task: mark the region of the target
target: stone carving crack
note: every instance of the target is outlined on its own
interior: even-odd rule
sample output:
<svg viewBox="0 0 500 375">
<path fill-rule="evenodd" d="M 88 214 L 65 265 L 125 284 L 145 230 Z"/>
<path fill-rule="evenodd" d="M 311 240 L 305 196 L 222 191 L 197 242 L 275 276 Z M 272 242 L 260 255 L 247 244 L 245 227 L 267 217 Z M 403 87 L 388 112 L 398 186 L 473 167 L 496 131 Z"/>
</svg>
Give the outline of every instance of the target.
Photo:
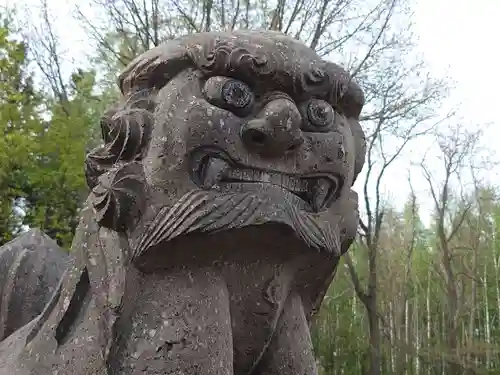
<svg viewBox="0 0 500 375">
<path fill-rule="evenodd" d="M 91 289 L 89 275 L 87 268 L 85 267 L 75 288 L 75 291 L 67 307 L 66 311 L 58 325 L 55 331 L 55 337 L 58 346 L 62 346 L 68 341 L 71 336 L 71 332 L 74 332 L 78 323 L 81 323 L 85 313 L 85 309 L 89 302 L 90 292 Z"/>
</svg>

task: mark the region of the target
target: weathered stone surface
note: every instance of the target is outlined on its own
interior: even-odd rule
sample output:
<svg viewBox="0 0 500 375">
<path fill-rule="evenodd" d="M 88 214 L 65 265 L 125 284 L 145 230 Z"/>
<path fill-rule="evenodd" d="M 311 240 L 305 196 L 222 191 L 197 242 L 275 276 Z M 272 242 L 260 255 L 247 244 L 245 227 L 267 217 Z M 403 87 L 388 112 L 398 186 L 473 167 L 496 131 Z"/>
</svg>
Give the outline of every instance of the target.
<svg viewBox="0 0 500 375">
<path fill-rule="evenodd" d="M 365 160 L 365 138 L 358 121 L 363 104 L 363 93 L 342 68 L 319 57 L 300 42 L 277 32 L 243 32 L 231 33 L 202 33 L 169 41 L 137 57 L 120 76 L 119 83 L 124 99 L 103 116 L 101 123 L 105 145 L 89 153 L 86 163 L 87 180 L 91 190 L 72 248 L 74 257 L 61 285 L 42 314 L 0 343 L 0 374 L 187 374 L 220 375 L 317 374 L 308 327 L 335 273 L 340 256 L 349 248 L 355 236 L 358 219 L 357 196 L 351 187 Z"/>
<path fill-rule="evenodd" d="M 41 313 L 54 291 L 67 265 L 68 257 L 67 253 L 54 241 L 38 229 L 32 229 L 22 234 L 15 239 L 0 247 L 0 341 L 16 330 L 29 322 Z"/>
</svg>

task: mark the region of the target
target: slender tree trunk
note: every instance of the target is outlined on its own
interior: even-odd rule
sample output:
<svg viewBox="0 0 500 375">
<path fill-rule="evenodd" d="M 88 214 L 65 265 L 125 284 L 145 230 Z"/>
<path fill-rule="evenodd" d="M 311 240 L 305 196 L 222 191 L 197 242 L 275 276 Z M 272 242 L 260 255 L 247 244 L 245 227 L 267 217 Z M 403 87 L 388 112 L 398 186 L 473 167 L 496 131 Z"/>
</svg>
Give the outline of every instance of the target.
<svg viewBox="0 0 500 375">
<path fill-rule="evenodd" d="M 445 311 L 446 310 L 442 309 L 441 316 L 441 325 L 440 329 L 441 335 L 441 345 L 442 345 L 446 342 L 447 338 L 446 336 L 448 331 L 447 332 L 446 322 Z M 441 354 L 441 375 L 446 375 L 446 360 L 444 354 Z"/>
<path fill-rule="evenodd" d="M 484 314 L 484 328 L 485 340 L 488 347 L 485 358 L 485 366 L 488 371 L 491 365 L 491 354 L 490 347 L 491 343 L 490 316 L 489 312 L 488 283 L 488 268 L 486 263 L 484 266 L 484 277 L 482 282 L 484 289 L 483 296 L 484 300 L 483 304 Z"/>
<path fill-rule="evenodd" d="M 410 337 L 413 330 L 412 323 L 412 312 L 410 308 L 410 303 L 406 298 L 405 307 L 405 324 L 403 328 L 405 329 L 404 343 L 403 347 L 404 349 L 403 358 L 405 359 L 403 367 L 405 375 L 412 367 L 412 356 L 410 356 L 406 348 L 410 348 Z"/>
<path fill-rule="evenodd" d="M 420 375 L 421 367 L 420 361 L 421 347 L 421 343 L 420 318 L 420 308 L 419 310 L 420 303 L 420 299 L 421 298 L 417 299 L 417 303 L 415 305 L 414 317 L 415 317 L 414 321 L 415 331 L 416 348 L 415 369 L 415 373 L 416 375 Z"/>
<path fill-rule="evenodd" d="M 376 294 L 375 292 L 374 294 L 369 296 L 367 300 L 367 309 L 369 328 L 369 341 L 370 345 L 369 350 L 369 363 L 367 375 L 381 375 L 381 364 L 380 331 L 379 320 L 377 315 Z"/>
<path fill-rule="evenodd" d="M 426 333 L 426 348 L 428 352 L 430 348 L 431 338 L 431 323 L 432 319 L 430 302 L 430 294 L 431 276 L 431 272 L 429 267 L 427 278 L 426 303 L 426 312 L 427 316 Z M 431 373 L 429 366 L 428 369 L 428 374 L 430 375 Z"/>
<path fill-rule="evenodd" d="M 396 370 L 396 363 L 397 357 L 399 357 L 398 353 L 399 335 L 398 336 L 399 323 L 397 319 L 396 313 L 393 301 L 389 301 L 389 305 L 387 310 L 389 319 L 389 336 L 390 334 L 389 341 L 389 354 L 391 370 L 394 373 Z"/>
<path fill-rule="evenodd" d="M 335 304 L 336 315 L 335 328 L 338 330 L 341 324 L 340 318 L 341 316 L 340 308 L 339 304 Z M 334 372 L 335 375 L 341 373 L 342 369 L 340 361 L 335 361 L 333 368 Z M 340 347 L 339 336 L 332 332 L 333 339 L 335 343 L 335 348 L 339 348 Z M 350 332 L 352 332 L 351 329 Z"/>
<path fill-rule="evenodd" d="M 500 316 L 500 285 L 499 281 L 500 269 L 500 265 L 497 257 L 496 250 L 496 236 L 495 238 L 495 242 L 494 247 L 495 251 L 494 258 L 495 280 L 496 299 L 497 315 L 498 316 Z M 499 364 L 500 360 L 499 354 L 497 354 L 495 359 L 495 363 Z"/>
<path fill-rule="evenodd" d="M 451 280 L 448 284 L 448 294 L 447 298 L 448 302 L 448 313 L 446 319 L 446 331 L 447 345 L 450 352 L 449 354 L 453 357 L 449 362 L 447 367 L 449 368 L 449 374 L 459 375 L 462 374 L 462 367 L 457 363 L 459 359 L 457 350 L 458 346 L 458 329 L 457 314 L 459 306 L 458 305 L 457 291 Z"/>
<path fill-rule="evenodd" d="M 477 297 L 477 284 L 476 282 L 478 275 L 477 269 L 479 240 L 477 240 L 474 247 L 472 268 L 473 276 L 471 279 L 471 300 L 469 320 L 469 337 L 468 342 L 471 348 L 474 344 L 476 321 Z M 468 365 L 471 365 L 473 362 L 473 357 L 469 352 L 467 358 Z M 469 370 L 470 375 L 473 375 L 473 371 Z M 477 233 L 480 228 L 476 228 Z"/>
</svg>

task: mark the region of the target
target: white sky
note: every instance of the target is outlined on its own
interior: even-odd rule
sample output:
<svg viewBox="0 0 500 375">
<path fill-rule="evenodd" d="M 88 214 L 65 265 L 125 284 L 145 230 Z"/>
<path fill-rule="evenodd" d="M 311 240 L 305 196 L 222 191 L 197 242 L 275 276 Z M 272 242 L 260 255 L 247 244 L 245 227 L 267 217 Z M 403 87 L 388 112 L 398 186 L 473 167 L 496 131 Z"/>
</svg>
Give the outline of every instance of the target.
<svg viewBox="0 0 500 375">
<path fill-rule="evenodd" d="M 471 120 L 475 119 L 479 122 L 498 122 L 495 112 L 500 84 L 500 71 L 498 67 L 498 63 L 500 44 L 498 40 L 500 36 L 499 27 L 500 1 L 496 0 L 420 0 L 415 16 L 417 30 L 420 36 L 420 46 L 432 68 L 438 72 L 445 70 L 458 83 L 451 99 L 456 102 L 463 102 L 463 111 Z"/>
<path fill-rule="evenodd" d="M 419 47 L 433 74 L 438 77 L 445 73 L 457 83 L 448 100 L 443 103 L 443 108 L 449 108 L 460 104 L 460 109 L 466 125 L 471 127 L 492 124 L 487 129 L 484 146 L 488 148 L 491 155 L 495 152 L 500 141 L 499 121 L 496 114 L 498 93 L 500 86 L 499 52 L 500 44 L 497 40 L 500 36 L 499 28 L 500 0 L 418 0 L 414 19 L 416 32 L 420 40 Z M 88 51 L 85 36 L 70 14 L 72 3 L 86 4 L 82 0 L 47 0 L 57 19 L 57 28 L 66 53 L 70 51 L 72 56 L 82 56 L 83 52 Z M 398 167 L 391 169 L 385 180 L 384 193 L 390 196 L 394 203 L 401 204 L 407 196 L 409 191 L 407 182 L 408 170 L 410 162 L 406 157 L 398 161 Z M 419 178 L 414 178 L 413 187 L 424 202 L 428 196 L 425 183 Z M 39 4 L 39 0 L 0 0 L 0 4 L 23 5 Z M 488 176 L 490 180 L 500 183 L 500 177 L 496 170 L 490 170 Z M 414 152 L 422 152 L 426 147 L 414 148 Z M 411 171 L 412 177 L 416 177 L 419 171 Z M 427 199 L 425 206 L 429 209 L 431 203 Z"/>
<path fill-rule="evenodd" d="M 447 102 L 443 103 L 443 108 L 459 105 L 465 126 L 485 128 L 483 146 L 492 159 L 499 160 L 496 154 L 500 140 L 500 122 L 496 110 L 500 103 L 497 102 L 500 85 L 500 70 L 498 66 L 500 55 L 499 30 L 500 0 L 418 0 L 418 5 L 415 11 L 415 26 L 420 39 L 420 48 L 433 73 L 437 76 L 444 72 L 455 81 L 455 86 Z M 486 172 L 484 178 L 498 186 L 500 179 L 498 168 L 494 168 Z M 426 185 L 422 182 L 414 185 L 423 198 L 427 197 Z M 399 199 L 401 199 L 393 187 L 389 192 Z M 397 179 L 397 171 L 391 170 L 393 181 Z"/>
</svg>

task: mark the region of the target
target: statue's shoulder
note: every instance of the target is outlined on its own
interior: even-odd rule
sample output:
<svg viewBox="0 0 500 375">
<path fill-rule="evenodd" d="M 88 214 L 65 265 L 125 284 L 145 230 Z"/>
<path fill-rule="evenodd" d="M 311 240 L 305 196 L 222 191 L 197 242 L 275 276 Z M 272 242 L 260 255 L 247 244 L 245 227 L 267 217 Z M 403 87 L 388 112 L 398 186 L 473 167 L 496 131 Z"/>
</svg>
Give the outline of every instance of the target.
<svg viewBox="0 0 500 375">
<path fill-rule="evenodd" d="M 69 256 L 54 240 L 38 229 L 33 229 L 23 233 L 13 240 L 0 247 L 0 341 L 6 338 L 16 330 L 24 326 L 40 314 L 54 291 L 66 267 Z"/>
<path fill-rule="evenodd" d="M 38 319 L 36 318 L 13 333 L 4 340 L 0 342 L 0 375 L 26 375 L 30 374 L 30 370 L 21 366 L 19 360 L 21 358 L 22 354 L 26 347 L 26 341 L 29 334 L 36 324 Z"/>
</svg>

